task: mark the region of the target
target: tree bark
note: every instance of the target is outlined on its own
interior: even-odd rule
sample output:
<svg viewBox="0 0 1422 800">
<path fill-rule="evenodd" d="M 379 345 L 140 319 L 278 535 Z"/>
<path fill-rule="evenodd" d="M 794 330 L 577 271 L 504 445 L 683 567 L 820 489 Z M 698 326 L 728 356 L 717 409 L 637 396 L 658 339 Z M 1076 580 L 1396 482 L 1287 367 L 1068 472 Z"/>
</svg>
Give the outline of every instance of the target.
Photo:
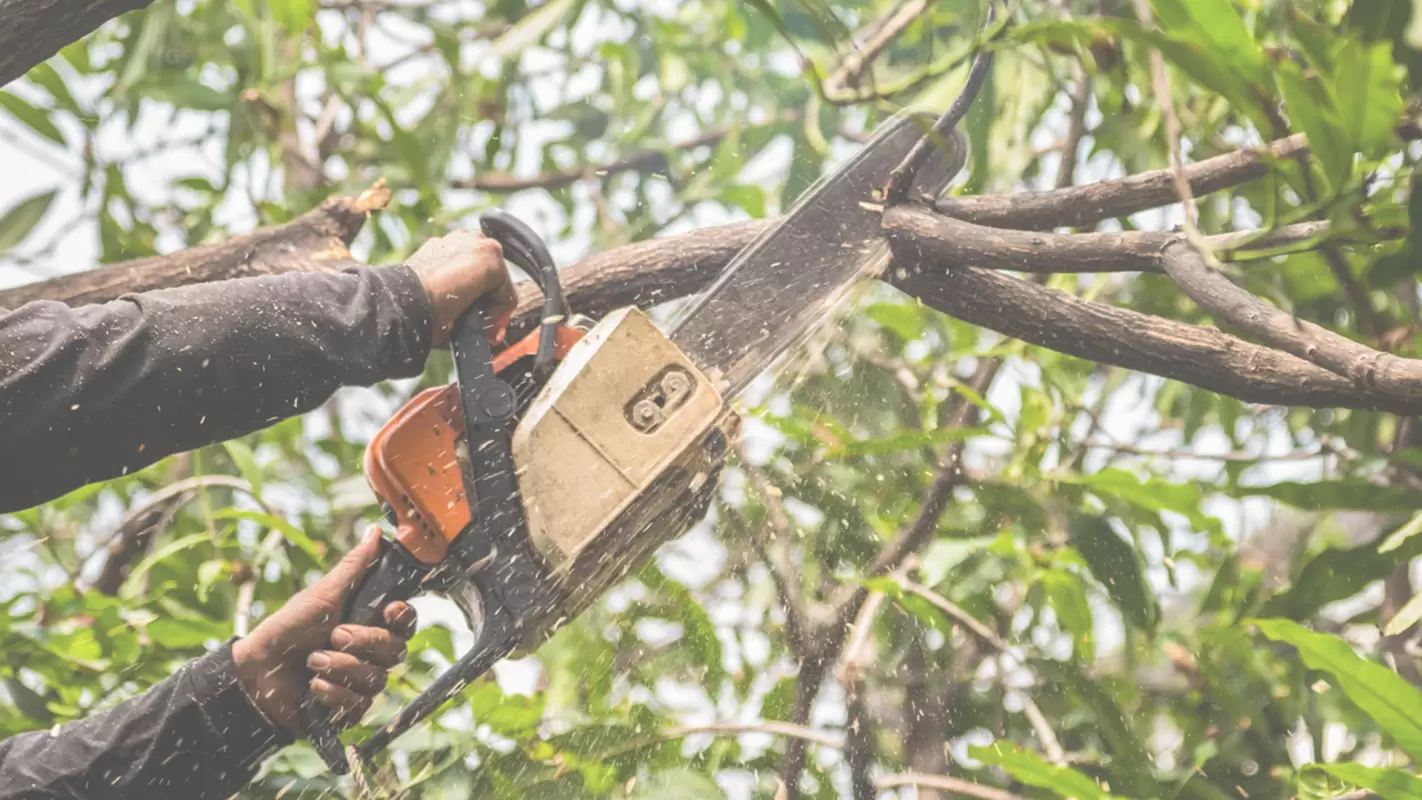
<svg viewBox="0 0 1422 800">
<path fill-rule="evenodd" d="M 23 75 L 31 68 L 55 55 L 65 46 L 88 35 L 110 20 L 126 12 L 147 7 L 151 0 L 0 0 L 0 87 Z"/>
<path fill-rule="evenodd" d="M 291 271 L 338 271 L 356 263 L 347 248 L 360 231 L 368 214 L 387 205 L 391 191 L 381 182 L 357 196 L 333 198 L 286 224 L 262 228 L 223 242 L 199 246 L 172 254 L 116 263 L 0 292 L 0 310 L 13 309 L 38 299 L 57 300 L 72 305 L 103 303 L 126 294 L 225 279 L 283 273 Z"/>
</svg>

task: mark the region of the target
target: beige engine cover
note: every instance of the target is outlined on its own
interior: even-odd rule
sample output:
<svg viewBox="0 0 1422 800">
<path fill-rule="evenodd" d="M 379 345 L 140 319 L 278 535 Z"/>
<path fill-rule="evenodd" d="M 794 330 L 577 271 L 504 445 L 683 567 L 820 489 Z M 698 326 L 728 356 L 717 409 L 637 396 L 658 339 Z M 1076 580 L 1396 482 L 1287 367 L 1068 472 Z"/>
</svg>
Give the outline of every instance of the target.
<svg viewBox="0 0 1422 800">
<path fill-rule="evenodd" d="M 628 306 L 603 318 L 568 352 L 517 426 L 512 443 L 528 527 L 533 544 L 568 596 L 558 612 L 569 619 L 648 556 L 662 543 L 679 535 L 698 520 L 689 519 L 685 509 L 722 461 L 738 430 L 738 420 L 704 374 L 639 310 Z"/>
</svg>

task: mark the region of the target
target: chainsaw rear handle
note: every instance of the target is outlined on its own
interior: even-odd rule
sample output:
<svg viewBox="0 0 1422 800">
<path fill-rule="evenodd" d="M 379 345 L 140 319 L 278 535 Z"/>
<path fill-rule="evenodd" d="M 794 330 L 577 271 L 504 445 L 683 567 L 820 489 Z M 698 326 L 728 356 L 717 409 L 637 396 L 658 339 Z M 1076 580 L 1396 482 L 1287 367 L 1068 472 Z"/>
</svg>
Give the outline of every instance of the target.
<svg viewBox="0 0 1422 800">
<path fill-rule="evenodd" d="M 432 543 L 426 527 L 403 525 L 392 503 L 399 502 L 399 498 L 381 498 L 386 504 L 387 513 L 397 526 L 397 537 L 381 538 L 381 556 L 366 573 L 348 599 L 342 613 L 342 623 L 385 628 L 384 609 L 392 602 L 405 601 L 419 594 L 425 579 L 439 564 L 447 551 L 447 544 L 462 531 L 438 531 L 444 538 L 444 542 Z M 331 771 L 337 775 L 345 775 L 351 770 L 344 748 L 332 723 L 331 712 L 308 692 L 301 702 L 299 714 L 306 736 Z M 471 355 L 491 363 L 492 357 L 486 336 L 490 299 L 480 297 L 456 322 L 450 339 L 457 365 Z M 416 558 L 414 552 L 437 557 L 436 561 L 429 563 Z M 419 537 L 420 541 L 402 542 L 402 537 Z M 461 390 L 480 390 L 460 385 Z"/>
<path fill-rule="evenodd" d="M 491 209 L 481 214 L 480 223 L 483 234 L 501 243 L 505 259 L 519 267 L 533 280 L 545 297 L 534 366 L 534 375 L 540 381 L 549 375 L 555 365 L 559 326 L 571 316 L 563 294 L 556 265 L 545 243 L 532 228 L 518 218 L 499 209 Z"/>
</svg>

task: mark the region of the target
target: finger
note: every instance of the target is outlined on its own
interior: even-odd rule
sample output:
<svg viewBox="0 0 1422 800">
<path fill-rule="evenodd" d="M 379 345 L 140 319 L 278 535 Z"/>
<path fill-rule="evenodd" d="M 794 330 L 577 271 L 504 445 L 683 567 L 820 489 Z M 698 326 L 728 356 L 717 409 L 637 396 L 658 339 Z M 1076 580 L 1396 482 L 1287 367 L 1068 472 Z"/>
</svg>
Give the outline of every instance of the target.
<svg viewBox="0 0 1422 800">
<path fill-rule="evenodd" d="M 352 590 L 380 554 L 380 528 L 373 525 L 359 544 L 345 555 L 335 567 L 316 583 L 314 587 L 325 593 L 329 593 L 338 601 L 343 599 L 348 592 Z"/>
<path fill-rule="evenodd" d="M 340 729 L 360 721 L 369 710 L 373 702 L 371 698 L 321 678 L 313 678 L 309 683 L 311 694 L 323 705 L 333 711 L 332 723 Z"/>
<path fill-rule="evenodd" d="M 417 628 L 418 619 L 414 608 L 408 604 L 400 601 L 395 601 L 386 606 L 383 613 L 386 623 L 386 627 L 398 637 L 407 640 L 415 635 Z"/>
<path fill-rule="evenodd" d="M 404 639 L 383 628 L 351 625 L 341 625 L 334 630 L 331 637 L 331 643 L 337 651 L 350 654 L 362 660 L 387 668 L 392 668 L 402 663 L 406 655 L 406 647 Z"/>
<path fill-rule="evenodd" d="M 318 651 L 308 655 L 307 666 L 315 676 L 367 696 L 373 696 L 384 690 L 388 675 L 386 670 L 373 664 L 362 661 L 351 654 L 329 651 Z"/>
</svg>

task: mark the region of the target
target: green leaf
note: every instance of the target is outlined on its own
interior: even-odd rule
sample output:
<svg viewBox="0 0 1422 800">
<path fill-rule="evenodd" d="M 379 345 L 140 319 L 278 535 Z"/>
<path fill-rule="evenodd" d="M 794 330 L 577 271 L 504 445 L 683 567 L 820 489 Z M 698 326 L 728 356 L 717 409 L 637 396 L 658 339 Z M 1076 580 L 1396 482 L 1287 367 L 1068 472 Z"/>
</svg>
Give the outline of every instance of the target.
<svg viewBox="0 0 1422 800">
<path fill-rule="evenodd" d="M 1269 64 L 1261 46 L 1250 33 L 1233 0 L 1153 0 L 1158 26 L 1178 39 L 1204 47 L 1222 64 L 1241 72 L 1246 79 L 1258 85 L 1265 86 L 1269 84 Z"/>
<path fill-rule="evenodd" d="M 1422 508 L 1422 498 L 1415 492 L 1358 480 L 1336 480 L 1309 483 L 1301 482 L 1282 482 L 1266 486 L 1240 487 L 1231 494 L 1236 497 L 1259 496 L 1272 498 L 1301 509 L 1314 510 L 1350 509 L 1413 513 Z"/>
<path fill-rule="evenodd" d="M 1317 79 L 1308 79 L 1296 64 L 1282 63 L 1277 75 L 1284 98 L 1286 111 L 1294 128 L 1303 132 L 1309 137 L 1310 152 L 1320 163 L 1331 186 L 1336 190 L 1342 186 L 1351 172 L 1353 150 L 1343 126 L 1343 121 L 1332 107 L 1331 101 Z"/>
<path fill-rule="evenodd" d="M 8 91 L 0 90 L 0 106 L 10 113 L 15 119 L 42 136 L 60 145 L 67 145 L 63 135 L 51 120 L 49 110 L 36 107 L 18 96 Z"/>
<path fill-rule="evenodd" d="M 940 538 L 933 541 L 925 550 L 920 560 L 919 572 L 921 581 L 925 586 L 934 587 L 941 583 L 953 569 L 974 554 L 983 551 L 995 541 L 995 536 L 968 538 Z"/>
<path fill-rule="evenodd" d="M 160 78 L 144 82 L 137 87 L 145 96 L 156 101 L 170 103 L 179 108 L 186 108 L 201 111 L 216 112 L 230 110 L 234 104 L 234 97 L 228 92 L 212 88 L 200 82 L 181 75 L 165 75 Z"/>
<path fill-rule="evenodd" d="M 27 717 L 42 726 L 48 727 L 54 723 L 54 715 L 50 708 L 47 700 L 24 684 L 17 678 L 6 676 L 3 680 L 4 687 L 12 702 L 19 711 Z"/>
<path fill-rule="evenodd" d="M 1422 593 L 1412 597 L 1388 622 L 1383 631 L 1385 636 L 1395 636 L 1405 631 L 1416 623 L 1422 618 Z"/>
<path fill-rule="evenodd" d="M 1308 667 L 1328 673 L 1348 698 L 1375 721 L 1414 761 L 1422 760 L 1422 693 L 1390 669 L 1361 658 L 1340 638 L 1311 631 L 1288 619 L 1253 619 L 1246 623 L 1256 626 L 1269 639 L 1286 643 L 1294 647 Z"/>
<path fill-rule="evenodd" d="M 1422 531 L 1422 512 L 1413 515 L 1407 523 L 1392 534 L 1388 536 L 1378 548 L 1378 553 L 1387 553 L 1397 549 L 1413 536 Z"/>
<path fill-rule="evenodd" d="M 1352 785 L 1370 790 L 1385 800 L 1422 800 L 1422 779 L 1415 775 L 1396 768 L 1372 767 L 1346 761 L 1346 763 L 1312 764 L 1304 766 L 1305 771 L 1319 770 L 1330 774 Z"/>
<path fill-rule="evenodd" d="M 171 556 L 200 545 L 209 543 L 211 540 L 207 532 L 201 532 L 188 535 L 174 540 L 155 550 L 137 564 L 125 579 L 125 585 L 139 585 L 143 576 L 155 566 Z"/>
<path fill-rule="evenodd" d="M 237 440 L 231 440 L 223 443 L 223 446 L 242 478 L 250 484 L 253 494 L 260 497 L 263 480 L 263 475 L 252 450 L 244 442 Z"/>
<path fill-rule="evenodd" d="M 1075 515 L 1069 523 L 1070 542 L 1081 555 L 1094 577 L 1103 584 L 1118 609 L 1136 626 L 1152 634 L 1159 619 L 1159 604 L 1146 582 L 1144 563 L 1134 547 L 1114 531 L 1105 517 L 1087 515 Z"/>
<path fill-rule="evenodd" d="M 201 647 L 210 640 L 222 641 L 232 636 L 232 626 L 231 622 L 211 621 L 165 617 L 147 624 L 146 629 L 149 636 L 161 646 L 175 650 L 183 650 Z"/>
<path fill-rule="evenodd" d="M 1096 473 L 1075 478 L 1066 478 L 1087 487 L 1099 496 L 1117 499 L 1136 507 L 1154 512 L 1170 511 L 1186 518 L 1198 529 L 1204 531 L 1212 530 L 1218 527 L 1218 522 L 1200 511 L 1202 499 L 1200 490 L 1190 485 L 1173 483 L 1157 478 L 1142 480 L 1134 473 L 1118 468 L 1106 468 Z"/>
<path fill-rule="evenodd" d="M 276 21 L 287 31 L 291 33 L 298 33 L 306 31 L 314 21 L 316 6 L 314 0 L 268 0 L 268 4 Z"/>
<path fill-rule="evenodd" d="M 469 702 L 476 724 L 484 724 L 500 734 L 513 737 L 532 732 L 537 728 L 543 716 L 544 702 L 542 694 L 531 697 L 523 695 L 506 695 L 493 679 L 480 681 L 469 692 Z"/>
<path fill-rule="evenodd" d="M 680 767 L 655 772 L 644 781 L 638 780 L 626 797 L 665 800 L 719 800 L 726 797 L 725 792 L 707 775 L 690 767 Z"/>
<path fill-rule="evenodd" d="M 911 431 L 887 438 L 877 439 L 865 439 L 846 442 L 826 450 L 824 455 L 828 460 L 858 456 L 882 455 L 919 450 L 973 437 L 987 435 L 988 431 L 982 428 L 952 428 L 946 427 L 928 431 Z"/>
<path fill-rule="evenodd" d="M 1261 616 L 1306 619 L 1327 604 L 1353 596 L 1374 581 L 1382 579 L 1398 565 L 1422 554 L 1422 537 L 1400 541 L 1395 552 L 1383 553 L 1380 546 L 1371 543 L 1353 548 L 1327 548 L 1311 558 L 1302 568 L 1288 589 L 1269 598 L 1257 613 Z"/>
<path fill-rule="evenodd" d="M 1062 628 L 1073 635 L 1076 657 L 1083 659 L 1093 659 L 1095 655 L 1094 630 L 1094 621 L 1084 586 L 1078 577 L 1063 569 L 1057 568 L 1043 572 L 1042 582 L 1049 601 Z"/>
<path fill-rule="evenodd" d="M 878 324 L 891 332 L 904 341 L 914 341 L 923 335 L 926 321 L 924 309 L 917 303 L 886 303 L 873 304 L 864 309 L 864 313 Z"/>
<path fill-rule="evenodd" d="M 1380 42 L 1369 45 L 1357 40 L 1349 40 L 1337 57 L 1336 83 L 1333 93 L 1350 139 L 1350 146 L 1370 157 L 1377 155 L 1396 144 L 1395 126 L 1403 111 L 1399 69 L 1392 59 L 1392 43 Z"/>
<path fill-rule="evenodd" d="M 57 195 L 57 190 L 50 190 L 30 197 L 16 204 L 0 218 L 0 253 L 5 253 L 20 243 L 43 218 L 49 207 Z"/>
<path fill-rule="evenodd" d="M 720 191 L 719 199 L 725 204 L 740 207 L 752 218 L 757 219 L 764 218 L 767 213 L 767 200 L 765 192 L 761 187 L 745 184 L 737 184 L 723 187 Z"/>
<path fill-rule="evenodd" d="M 986 764 L 999 767 L 1022 783 L 1050 791 L 1061 797 L 1071 800 L 1111 800 L 1112 796 L 1095 783 L 1089 776 L 1075 770 L 1050 764 L 1037 754 L 1018 745 L 999 741 L 989 746 L 971 746 L 968 751 L 972 757 Z"/>
<path fill-rule="evenodd" d="M 324 564 L 324 548 L 313 540 L 309 536 L 286 520 L 271 514 L 257 511 L 237 509 L 224 509 L 215 513 L 214 518 L 221 520 L 234 519 L 251 521 L 267 529 L 278 531 L 288 543 L 298 548 L 320 566 Z"/>
</svg>

